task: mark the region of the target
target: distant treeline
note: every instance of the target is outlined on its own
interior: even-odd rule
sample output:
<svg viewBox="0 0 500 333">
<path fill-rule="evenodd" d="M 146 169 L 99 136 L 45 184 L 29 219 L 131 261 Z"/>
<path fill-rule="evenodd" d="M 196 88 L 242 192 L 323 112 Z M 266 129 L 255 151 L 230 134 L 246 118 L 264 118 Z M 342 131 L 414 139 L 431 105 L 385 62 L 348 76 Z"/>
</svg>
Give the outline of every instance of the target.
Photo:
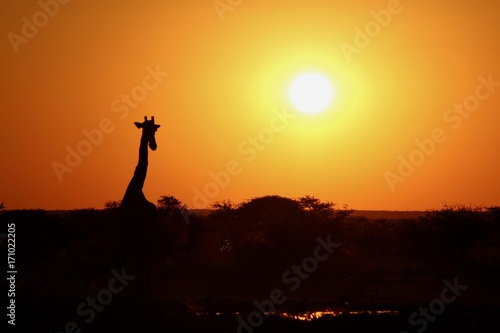
<svg viewBox="0 0 500 333">
<path fill-rule="evenodd" d="M 393 219 L 371 219 L 361 216 L 352 216 L 353 211 L 346 207 L 338 208 L 334 203 L 322 201 L 311 196 L 294 199 L 278 196 L 267 196 L 255 198 L 239 204 L 228 201 L 216 202 L 208 215 L 188 211 L 186 206 L 173 196 L 162 196 L 158 201 L 160 228 L 155 240 L 160 257 L 168 257 L 171 261 L 194 260 L 213 262 L 224 260 L 245 265 L 252 260 L 279 261 L 285 256 L 300 255 L 311 249 L 318 236 L 330 235 L 342 245 L 340 250 L 344 255 L 360 258 L 367 256 L 390 256 L 406 257 L 410 260 L 424 260 L 429 257 L 435 258 L 465 260 L 470 256 L 488 252 L 486 248 L 499 246 L 496 242 L 500 223 L 500 207 L 473 207 L 457 205 L 429 211 L 419 218 Z M 3 210 L 0 216 L 3 223 L 16 222 L 19 241 L 28 245 L 18 247 L 19 251 L 30 253 L 35 249 L 40 253 L 53 253 L 69 247 L 71 243 L 85 244 L 89 247 L 112 248 L 118 244 L 120 225 L 119 202 L 109 200 L 103 209 L 79 209 L 58 214 L 42 210 Z"/>
</svg>

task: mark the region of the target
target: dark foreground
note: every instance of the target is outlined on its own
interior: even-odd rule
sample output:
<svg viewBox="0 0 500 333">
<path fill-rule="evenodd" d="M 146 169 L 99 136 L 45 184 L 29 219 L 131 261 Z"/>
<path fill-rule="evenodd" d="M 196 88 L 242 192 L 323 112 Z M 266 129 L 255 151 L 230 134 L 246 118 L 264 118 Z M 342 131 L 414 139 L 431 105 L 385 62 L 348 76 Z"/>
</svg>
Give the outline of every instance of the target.
<svg viewBox="0 0 500 333">
<path fill-rule="evenodd" d="M 304 320 L 284 318 L 277 314 L 264 317 L 260 326 L 256 316 L 255 327 L 241 325 L 234 313 L 219 312 L 215 307 L 226 308 L 230 305 L 223 302 L 212 302 L 215 312 L 195 313 L 181 301 L 161 301 L 155 300 L 142 305 L 130 300 L 116 300 L 89 322 L 84 321 L 90 317 L 79 317 L 74 310 L 81 300 L 60 299 L 26 300 L 19 300 L 19 314 L 16 327 L 18 332 L 121 332 L 125 333 L 148 332 L 174 332 L 178 333 L 201 332 L 346 332 L 417 332 L 417 329 L 423 329 L 427 332 L 489 332 L 491 327 L 496 327 L 500 318 L 500 308 L 474 308 L 463 306 L 450 306 L 432 322 L 423 323 L 423 318 L 416 326 L 411 326 L 408 321 L 409 316 L 418 308 L 410 307 L 400 308 L 385 314 L 377 314 L 373 311 L 364 311 L 360 314 L 326 315 L 318 319 Z M 199 301 L 199 309 L 206 308 L 210 301 Z M 301 308 L 300 304 L 295 304 L 297 309 Z M 246 313 L 242 318 L 248 318 Z"/>
<path fill-rule="evenodd" d="M 121 224 L 112 210 L 83 210 L 60 215 L 39 211 L 5 211 L 0 214 L 1 224 L 15 224 L 16 239 L 15 260 L 16 273 L 15 298 L 15 326 L 9 325 L 10 331 L 25 332 L 79 333 L 92 332 L 235 332 L 239 333 L 272 332 L 485 332 L 498 325 L 500 318 L 500 209 L 479 210 L 460 207 L 430 213 L 423 218 L 390 220 L 350 217 L 348 212 L 329 210 L 316 203 L 316 208 L 304 208 L 292 200 L 272 197 L 235 209 L 228 207 L 205 217 L 193 217 L 187 222 L 180 214 L 164 213 L 158 238 L 152 240 L 155 249 L 152 273 L 153 297 L 145 302 L 138 297 L 139 273 L 120 254 L 124 244 L 119 241 Z M 9 284 L 2 280 L 2 293 L 9 289 Z M 2 253 L 7 253 L 7 243 L 1 240 Z M 8 303 L 3 303 L 5 323 Z"/>
</svg>

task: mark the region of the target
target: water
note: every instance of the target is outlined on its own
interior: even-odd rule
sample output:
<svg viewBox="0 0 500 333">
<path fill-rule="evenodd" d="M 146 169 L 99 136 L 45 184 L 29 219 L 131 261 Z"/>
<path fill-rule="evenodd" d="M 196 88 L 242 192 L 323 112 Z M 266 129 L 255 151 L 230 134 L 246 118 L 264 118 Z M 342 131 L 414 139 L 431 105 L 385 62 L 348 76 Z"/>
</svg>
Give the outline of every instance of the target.
<svg viewBox="0 0 500 333">
<path fill-rule="evenodd" d="M 395 310 L 375 310 L 353 311 L 345 311 L 326 309 L 319 311 L 309 311 L 302 313 L 276 312 L 264 312 L 264 316 L 276 315 L 282 318 L 286 318 L 291 319 L 305 321 L 311 321 L 326 316 L 335 317 L 345 315 L 393 315 L 395 316 L 399 314 L 399 311 Z M 235 312 L 234 315 L 236 318 L 242 314 L 239 312 Z M 216 312 L 215 315 L 218 316 L 222 315 L 224 313 Z"/>
</svg>

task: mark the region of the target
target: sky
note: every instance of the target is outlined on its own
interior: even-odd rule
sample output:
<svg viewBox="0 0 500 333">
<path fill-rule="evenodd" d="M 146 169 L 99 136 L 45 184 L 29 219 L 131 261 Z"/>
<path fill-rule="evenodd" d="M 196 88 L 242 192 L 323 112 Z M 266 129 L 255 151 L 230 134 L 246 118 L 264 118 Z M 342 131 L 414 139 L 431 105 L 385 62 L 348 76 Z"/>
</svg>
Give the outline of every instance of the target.
<svg viewBox="0 0 500 333">
<path fill-rule="evenodd" d="M 423 210 L 439 208 L 444 204 L 500 206 L 500 62 L 500 1 L 406 0 L 376 1 L 264 0 L 119 0 L 100 1 L 64 0 L 18 1 L 0 3 L 1 59 L 0 139 L 2 159 L 0 166 L 0 200 L 9 209 L 51 209 L 103 208 L 106 201 L 121 199 L 136 166 L 140 132 L 132 123 L 153 115 L 161 126 L 156 135 L 158 150 L 149 153 L 149 169 L 143 193 L 153 203 L 162 195 L 173 195 L 191 208 L 207 208 L 214 202 L 228 199 L 237 203 L 267 194 L 296 198 L 307 195 L 360 210 Z M 312 71 L 326 76 L 334 88 L 335 99 L 325 111 L 313 115 L 300 112 L 289 100 L 288 89 L 295 76 Z"/>
</svg>

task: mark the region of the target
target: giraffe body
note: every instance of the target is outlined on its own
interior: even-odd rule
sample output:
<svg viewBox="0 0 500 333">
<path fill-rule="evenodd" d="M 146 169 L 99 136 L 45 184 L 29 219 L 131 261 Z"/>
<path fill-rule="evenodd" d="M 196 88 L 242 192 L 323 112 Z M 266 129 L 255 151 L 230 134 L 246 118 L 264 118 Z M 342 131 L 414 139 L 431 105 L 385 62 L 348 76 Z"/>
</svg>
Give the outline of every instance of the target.
<svg viewBox="0 0 500 333">
<path fill-rule="evenodd" d="M 148 144 L 151 150 L 156 150 L 155 133 L 160 126 L 154 123 L 154 117 L 150 120 L 145 119 L 143 123 L 135 123 L 136 127 L 142 130 L 139 148 L 139 159 L 132 178 L 127 188 L 120 207 L 123 214 L 124 223 L 123 244 L 123 252 L 126 263 L 137 276 L 138 290 L 138 296 L 143 299 L 152 297 L 151 278 L 151 269 L 155 252 L 153 239 L 159 227 L 159 221 L 156 205 L 147 200 L 143 192 L 143 188 L 147 173 L 148 163 Z"/>
</svg>

